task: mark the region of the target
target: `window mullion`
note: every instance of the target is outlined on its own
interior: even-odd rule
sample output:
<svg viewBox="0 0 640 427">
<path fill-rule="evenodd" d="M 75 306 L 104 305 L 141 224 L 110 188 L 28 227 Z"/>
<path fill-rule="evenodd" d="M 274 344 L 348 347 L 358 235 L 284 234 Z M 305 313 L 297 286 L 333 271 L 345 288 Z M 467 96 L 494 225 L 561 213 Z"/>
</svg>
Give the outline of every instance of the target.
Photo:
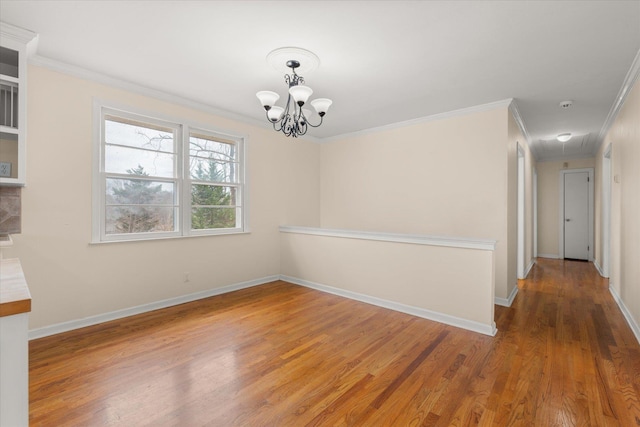
<svg viewBox="0 0 640 427">
<path fill-rule="evenodd" d="M 105 142 L 105 146 L 110 146 L 129 149 L 134 150 L 144 151 L 156 153 L 175 155 L 176 154 L 175 152 L 171 152 L 158 149 L 157 150 L 140 147 L 133 146 L 129 145 L 125 145 L 116 143 Z"/>
<path fill-rule="evenodd" d="M 188 126 L 183 126 L 181 137 L 182 168 L 180 178 L 181 176 L 181 207 L 180 207 L 182 230 L 183 235 L 191 235 L 191 189 L 190 164 L 190 149 L 189 138 L 190 130 Z"/>
<path fill-rule="evenodd" d="M 144 175 L 126 174 L 111 172 L 103 172 L 105 180 L 109 178 L 115 179 L 132 180 L 140 180 L 157 182 L 161 182 L 172 183 L 177 184 L 178 179 L 174 177 L 171 178 L 148 175 Z M 176 158 L 178 157 L 176 154 Z"/>
<path fill-rule="evenodd" d="M 106 221 L 107 223 L 106 207 L 107 203 L 106 196 L 107 187 L 106 182 L 107 178 L 106 167 L 106 134 L 105 125 L 106 113 L 104 109 L 101 109 L 100 113 L 99 134 L 100 139 L 99 156 L 99 183 L 100 191 L 98 205 L 99 203 L 99 230 L 100 240 L 103 241 L 107 239 L 107 232 Z"/>
</svg>

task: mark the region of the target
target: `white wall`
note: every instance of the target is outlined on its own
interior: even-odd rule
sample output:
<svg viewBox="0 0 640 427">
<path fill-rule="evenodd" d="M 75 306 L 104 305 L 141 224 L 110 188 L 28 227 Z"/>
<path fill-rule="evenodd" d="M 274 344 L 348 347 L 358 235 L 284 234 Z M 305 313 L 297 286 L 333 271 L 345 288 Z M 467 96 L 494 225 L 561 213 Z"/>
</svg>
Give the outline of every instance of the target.
<svg viewBox="0 0 640 427">
<path fill-rule="evenodd" d="M 485 111 L 348 137 L 321 145 L 321 224 L 322 228 L 332 228 L 464 237 L 488 238 L 498 240 L 495 253 L 496 273 L 495 297 L 506 298 L 516 285 L 515 264 L 515 245 L 510 245 L 508 239 L 512 227 L 515 234 L 515 193 L 511 194 L 511 180 L 518 180 L 508 164 L 517 160 L 515 153 L 516 132 L 512 130 L 513 140 L 509 140 L 509 122 L 511 115 L 505 106 Z"/>
<path fill-rule="evenodd" d="M 611 161 L 613 178 L 611 200 L 611 220 L 610 285 L 614 293 L 619 299 L 626 317 L 631 324 L 638 339 L 640 342 L 640 185 L 640 80 L 638 80 L 628 95 L 623 106 L 606 136 L 596 158 L 597 163 L 596 172 L 601 171 L 603 152 L 610 143 L 612 147 Z M 602 266 L 602 254 L 603 246 L 601 222 L 601 209 L 596 209 L 597 232 L 595 237 L 596 243 L 596 262 Z M 599 201 L 602 200 L 601 191 L 601 177 L 599 172 L 595 181 Z"/>
<path fill-rule="evenodd" d="M 561 170 L 568 169 L 595 168 L 595 158 L 587 158 L 564 161 L 546 161 L 537 163 L 538 181 L 538 256 L 545 257 L 555 258 L 559 257 L 559 196 L 559 175 Z"/>
<path fill-rule="evenodd" d="M 310 234 L 304 230 L 283 231 L 281 240 L 282 262 L 282 272 L 289 280 L 375 304 L 490 335 L 495 335 L 494 310 L 494 270 L 492 242 L 485 243 L 483 249 L 465 247 L 458 241 L 441 247 L 442 239 L 435 239 L 436 245 L 430 244 L 428 236 L 413 237 L 409 243 L 395 239 L 385 240 L 382 234 L 371 239 L 356 233 L 335 236 L 329 230 L 312 229 Z M 425 243 L 416 243 L 420 238 Z"/>
<path fill-rule="evenodd" d="M 291 223 L 312 226 L 319 226 L 319 145 L 302 140 L 292 141 L 275 132 L 266 122 L 263 128 L 255 127 L 35 66 L 29 66 L 28 103 L 27 185 L 23 190 L 23 233 L 14 236 L 14 246 L 3 253 L 6 258 L 20 257 L 33 299 L 29 329 L 42 327 L 233 284 L 279 274 L 279 224 Z M 92 117 L 93 97 L 175 117 L 184 118 L 247 136 L 248 172 L 251 233 L 247 234 L 91 245 Z M 190 273 L 190 282 L 183 283 L 184 272 Z"/>
</svg>

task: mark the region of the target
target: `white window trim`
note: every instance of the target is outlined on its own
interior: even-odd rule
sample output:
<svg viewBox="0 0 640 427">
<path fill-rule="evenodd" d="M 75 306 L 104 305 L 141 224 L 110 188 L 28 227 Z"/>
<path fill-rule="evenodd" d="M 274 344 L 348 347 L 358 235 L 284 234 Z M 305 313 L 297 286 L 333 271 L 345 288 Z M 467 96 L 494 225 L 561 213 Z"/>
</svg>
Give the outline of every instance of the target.
<svg viewBox="0 0 640 427">
<path fill-rule="evenodd" d="M 93 103 L 92 204 L 92 231 L 91 244 L 98 244 L 131 241 L 140 241 L 249 233 L 249 212 L 247 174 L 247 149 L 248 139 L 245 135 L 233 134 L 210 125 L 198 123 L 180 118 L 165 115 L 94 98 Z M 104 116 L 109 114 L 177 129 L 178 134 L 178 142 L 176 162 L 176 177 L 166 180 L 176 182 L 177 199 L 179 205 L 176 223 L 178 230 L 171 232 L 112 234 L 107 235 L 104 228 L 106 196 L 106 181 L 103 163 L 105 146 L 102 140 L 102 129 Z M 240 196 L 240 208 L 239 225 L 235 228 L 191 230 L 191 203 L 190 190 L 191 180 L 186 174 L 189 169 L 189 136 L 191 132 L 208 134 L 237 142 L 239 151 L 238 162 L 240 169 L 238 176 L 238 185 Z"/>
</svg>

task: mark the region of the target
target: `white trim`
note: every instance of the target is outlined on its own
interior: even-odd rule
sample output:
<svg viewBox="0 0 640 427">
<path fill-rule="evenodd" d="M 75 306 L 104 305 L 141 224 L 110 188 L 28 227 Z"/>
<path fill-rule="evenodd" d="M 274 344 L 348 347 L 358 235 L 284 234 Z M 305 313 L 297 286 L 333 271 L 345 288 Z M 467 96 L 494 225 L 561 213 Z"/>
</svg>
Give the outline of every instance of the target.
<svg viewBox="0 0 640 427">
<path fill-rule="evenodd" d="M 640 326 L 633 317 L 631 313 L 626 306 L 611 284 L 610 283 L 609 289 L 614 299 L 618 305 L 627 322 L 635 336 L 639 344 L 640 342 Z"/>
<path fill-rule="evenodd" d="M 560 259 L 559 255 L 555 254 L 543 254 L 541 253 L 536 256 L 539 258 L 556 259 Z"/>
<path fill-rule="evenodd" d="M 402 243 L 460 248 L 486 250 L 494 251 L 497 240 L 438 236 L 390 233 L 336 229 L 329 229 L 308 227 L 292 226 L 280 226 L 280 232 L 288 233 L 314 235 L 320 236 L 380 241 Z"/>
<path fill-rule="evenodd" d="M 525 212 L 526 207 L 525 196 L 525 154 L 520 142 L 516 142 L 517 152 L 517 221 L 517 279 L 523 279 L 526 277 L 525 270 Z"/>
<path fill-rule="evenodd" d="M 18 87 L 17 98 L 17 106 L 13 105 L 17 114 L 17 129 L 3 127 L 3 131 L 8 131 L 17 137 L 17 158 L 13 167 L 13 173 L 14 177 L 0 177 L 0 185 L 23 186 L 27 185 L 27 144 L 28 140 L 27 111 L 28 75 L 27 58 L 36 42 L 37 34 L 30 31 L 4 22 L 0 22 L 0 40 L 2 47 L 18 52 L 18 59 L 17 80 L 9 79 L 15 82 Z M 4 79 L 10 76 L 3 76 Z"/>
<path fill-rule="evenodd" d="M 601 260 L 602 264 L 600 272 L 601 276 L 606 277 L 610 277 L 611 247 L 611 229 L 612 179 L 612 145 L 610 142 L 603 153 L 602 164 L 601 199 L 601 227 L 602 247 Z"/>
<path fill-rule="evenodd" d="M 602 277 L 606 277 L 604 274 L 602 267 L 601 267 L 596 259 L 594 259 L 593 262 L 593 264 L 596 269 L 600 275 Z"/>
<path fill-rule="evenodd" d="M 97 72 L 35 54 L 28 57 L 29 63 L 38 66 L 84 79 L 122 89 L 134 93 L 155 98 L 161 100 L 252 125 L 264 129 L 266 121 L 220 109 L 210 105 L 113 77 Z M 489 103 L 431 115 L 414 119 L 348 133 L 322 138 L 305 135 L 301 138 L 318 143 L 329 142 L 349 137 L 353 137 L 388 130 L 485 111 L 503 107 L 509 108 L 514 118 L 527 142 L 531 140 L 514 98 L 510 98 Z M 597 152 L 605 136 L 615 119 L 635 81 L 640 73 L 640 50 L 635 58 L 604 124 L 599 133 L 593 153 L 578 156 L 572 155 L 570 159 L 593 157 Z M 19 30 L 32 34 L 36 43 L 29 43 L 31 51 L 35 51 L 38 35 L 29 31 L 14 27 Z M 529 145 L 536 159 L 541 158 L 534 143 Z M 564 156 L 556 158 L 546 158 L 538 161 L 550 161 L 565 160 L 569 158 Z M 10 25 L 2 22 L 3 26 Z M 2 36 L 7 37 L 3 32 Z"/>
<path fill-rule="evenodd" d="M 559 171 L 559 234 L 558 238 L 559 244 L 559 254 L 557 258 L 564 259 L 564 226 L 565 222 L 564 215 L 564 178 L 567 173 L 582 173 L 587 172 L 589 177 L 588 192 L 588 247 L 588 261 L 592 261 L 594 252 L 594 168 L 580 168 L 578 169 L 565 169 Z"/>
<path fill-rule="evenodd" d="M 251 231 L 235 231 L 235 229 L 229 229 L 229 231 L 224 231 L 213 234 L 191 234 L 187 235 L 165 236 L 154 236 L 143 239 L 123 239 L 92 242 L 88 242 L 89 246 L 96 246 L 135 242 L 139 243 L 144 242 L 149 242 L 180 239 L 188 239 L 205 237 L 228 236 L 251 234 Z"/>
<path fill-rule="evenodd" d="M 154 98 L 159 100 L 186 107 L 225 118 L 264 128 L 267 122 L 217 108 L 211 105 L 191 100 L 180 96 L 127 81 L 106 75 L 102 73 L 90 70 L 38 55 L 35 55 L 29 58 L 29 63 L 44 68 L 101 84 L 124 90 L 133 93 Z"/>
<path fill-rule="evenodd" d="M 5 41 L 8 39 L 10 39 L 17 43 L 26 45 L 27 44 L 34 40 L 37 40 L 38 34 L 29 30 L 19 27 L 13 25 L 5 22 L 0 22 L 0 37 Z"/>
<path fill-rule="evenodd" d="M 640 75 L 640 48 L 635 56 L 630 68 L 626 75 L 622 85 L 619 91 L 604 123 L 597 137 L 595 145 L 592 154 L 593 157 L 597 154 L 603 142 L 606 135 L 613 124 L 634 84 Z"/>
<path fill-rule="evenodd" d="M 513 289 L 508 298 L 495 297 L 494 300 L 494 304 L 502 306 L 509 307 L 511 306 L 519 290 L 518 286 L 516 285 Z"/>
<path fill-rule="evenodd" d="M 362 294 L 333 287 L 285 275 L 280 275 L 280 279 L 295 284 L 342 297 L 385 308 L 423 318 L 456 327 L 487 335 L 494 336 L 498 332 L 494 321 L 491 326 L 429 310 Z"/>
<path fill-rule="evenodd" d="M 249 137 L 245 134 L 243 137 L 244 141 L 242 145 L 242 152 L 243 166 L 241 169 L 242 175 L 240 178 L 243 185 L 243 189 L 241 193 L 243 206 L 242 210 L 243 220 L 243 227 L 244 233 L 250 233 L 251 230 L 250 225 L 250 200 L 249 196 L 250 192 L 249 182 L 250 174 L 247 172 L 250 170 L 249 165 Z"/>
<path fill-rule="evenodd" d="M 534 166 L 533 171 L 533 233 L 533 258 L 535 259 L 538 255 L 538 177 L 537 170 Z"/>
<path fill-rule="evenodd" d="M 531 270 L 535 264 L 535 258 L 533 259 L 531 259 L 530 262 L 526 268 L 524 272 L 524 277 L 522 278 L 526 279 Z"/>
<path fill-rule="evenodd" d="M 528 145 L 532 145 L 530 143 L 531 139 L 521 115 L 515 99 L 511 99 L 511 101 L 509 104 L 509 109 L 514 119 L 526 141 Z"/>
<path fill-rule="evenodd" d="M 81 328 L 127 317 L 152 311 L 198 300 L 243 289 L 253 287 L 278 280 L 279 276 L 275 275 L 238 283 L 222 287 L 176 297 L 141 305 L 88 317 L 60 323 L 35 329 L 29 331 L 29 340 L 36 339 Z"/>
<path fill-rule="evenodd" d="M 178 238 L 185 237 L 242 234 L 247 232 L 246 224 L 247 214 L 244 207 L 249 197 L 243 180 L 247 176 L 245 160 L 247 135 L 237 134 L 217 127 L 192 121 L 188 118 L 180 116 L 172 116 L 94 97 L 93 102 L 93 120 L 92 211 L 92 244 L 120 241 L 139 241 Z M 107 235 L 104 227 L 106 180 L 108 176 L 113 177 L 113 173 L 106 174 L 104 166 L 105 146 L 103 125 L 107 115 L 123 117 L 144 123 L 149 123 L 173 129 L 175 140 L 174 162 L 175 172 L 172 178 L 158 177 L 157 181 L 173 182 L 178 196 L 178 214 L 176 230 L 168 232 L 117 234 Z M 238 188 L 240 204 L 236 208 L 240 208 L 240 215 L 235 228 L 220 229 L 192 230 L 189 215 L 191 202 L 190 193 L 191 180 L 188 176 L 189 152 L 189 136 L 191 132 L 232 140 L 236 143 L 238 151 L 238 164 L 240 168 L 239 180 L 228 185 Z"/>
<path fill-rule="evenodd" d="M 195 101 L 173 94 L 117 78 L 98 72 L 69 64 L 53 59 L 38 55 L 34 55 L 29 58 L 29 63 L 41 67 L 83 79 L 117 88 L 141 95 L 199 110 L 210 114 L 244 123 L 264 129 L 267 122 L 215 107 L 211 105 Z M 413 125 L 462 116 L 475 113 L 493 110 L 499 108 L 512 108 L 513 98 L 507 99 L 435 114 L 418 118 L 352 132 L 345 133 L 323 138 L 305 135 L 300 138 L 317 143 L 324 143 L 351 137 L 376 133 L 382 131 L 395 129 Z M 518 111 L 517 122 L 524 134 L 529 138 Z"/>
<path fill-rule="evenodd" d="M 494 110 L 500 108 L 508 108 L 514 99 L 506 99 L 485 104 L 463 108 L 451 111 L 431 115 L 404 121 L 392 123 L 385 125 L 337 135 L 329 137 L 318 139 L 320 143 L 328 142 L 376 133 L 425 123 L 467 115 L 475 113 Z"/>
</svg>

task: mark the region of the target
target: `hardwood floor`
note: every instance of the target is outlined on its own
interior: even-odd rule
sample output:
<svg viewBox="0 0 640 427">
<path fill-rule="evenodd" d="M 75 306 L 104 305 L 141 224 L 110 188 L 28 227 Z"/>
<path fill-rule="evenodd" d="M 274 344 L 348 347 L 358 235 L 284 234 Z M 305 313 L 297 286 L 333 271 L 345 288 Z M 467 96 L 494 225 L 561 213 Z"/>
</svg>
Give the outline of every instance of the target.
<svg viewBox="0 0 640 427">
<path fill-rule="evenodd" d="M 325 426 L 342 425 L 365 426 L 640 426 L 640 347 L 611 296 L 606 282 L 589 263 L 541 259 L 524 282 L 511 308 L 496 307 L 497 336 L 489 337 L 283 282 L 273 283 L 30 342 L 30 422 L 36 426 Z"/>
</svg>

